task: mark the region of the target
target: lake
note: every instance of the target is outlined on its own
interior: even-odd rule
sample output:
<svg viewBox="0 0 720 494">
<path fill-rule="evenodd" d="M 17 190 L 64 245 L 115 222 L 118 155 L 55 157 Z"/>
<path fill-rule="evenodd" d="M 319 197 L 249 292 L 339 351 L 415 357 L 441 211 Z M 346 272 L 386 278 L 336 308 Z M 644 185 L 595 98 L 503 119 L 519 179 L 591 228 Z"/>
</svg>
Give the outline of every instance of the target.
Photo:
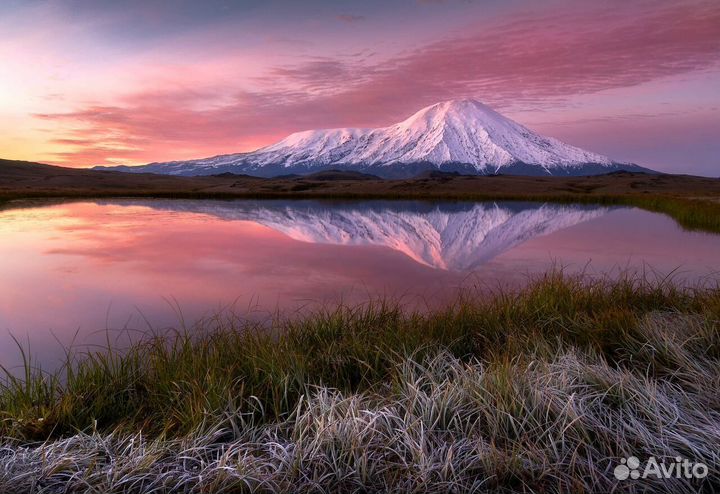
<svg viewBox="0 0 720 494">
<path fill-rule="evenodd" d="M 288 314 L 342 301 L 352 305 L 378 297 L 398 298 L 411 309 L 447 304 L 459 293 L 521 286 L 530 277 L 558 265 L 570 272 L 616 275 L 623 270 L 643 270 L 650 277 L 671 275 L 683 283 L 713 283 L 720 263 L 720 235 L 684 231 L 671 218 L 634 208 L 511 202 L 305 201 L 125 200 L 15 203 L 13 208 L 0 210 L 0 363 L 10 367 L 20 362 L 10 335 L 17 337 L 47 367 L 55 367 L 62 355 L 60 344 L 101 342 L 107 329 L 160 329 L 194 321 L 226 309 L 251 319 L 263 319 L 276 312 Z"/>
</svg>

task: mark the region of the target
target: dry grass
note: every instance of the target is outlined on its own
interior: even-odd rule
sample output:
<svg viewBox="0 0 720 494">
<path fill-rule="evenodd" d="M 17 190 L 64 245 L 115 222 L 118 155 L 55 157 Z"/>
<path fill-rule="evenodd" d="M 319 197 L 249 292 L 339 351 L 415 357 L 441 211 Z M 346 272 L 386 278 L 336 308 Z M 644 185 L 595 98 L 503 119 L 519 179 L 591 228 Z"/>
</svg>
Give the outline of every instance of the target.
<svg viewBox="0 0 720 494">
<path fill-rule="evenodd" d="M 112 350 L 74 357 L 62 375 L 46 376 L 29 367 L 25 378 L 8 378 L 0 394 L 4 445 L 0 450 L 0 492 L 486 492 L 689 492 L 718 490 L 720 428 L 720 289 L 686 290 L 632 278 L 616 281 L 588 281 L 551 273 L 520 294 L 500 294 L 489 300 L 464 300 L 444 311 L 411 315 L 390 304 L 342 308 L 291 321 L 275 320 L 273 328 L 239 327 L 237 322 L 221 318 L 193 335 L 154 335 L 122 353 Z M 672 459 L 679 456 L 708 465 L 711 474 L 702 482 L 683 478 L 616 481 L 612 473 L 620 457 Z"/>
</svg>

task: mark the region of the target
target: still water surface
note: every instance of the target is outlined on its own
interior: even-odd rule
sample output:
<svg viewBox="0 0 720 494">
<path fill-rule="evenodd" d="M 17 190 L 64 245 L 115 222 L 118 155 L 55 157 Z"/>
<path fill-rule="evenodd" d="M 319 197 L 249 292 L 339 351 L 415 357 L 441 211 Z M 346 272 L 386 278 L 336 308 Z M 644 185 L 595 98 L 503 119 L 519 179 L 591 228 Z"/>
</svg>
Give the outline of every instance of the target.
<svg viewBox="0 0 720 494">
<path fill-rule="evenodd" d="M 261 318 L 276 310 L 286 312 L 342 300 L 353 305 L 377 296 L 401 297 L 408 306 L 431 306 L 448 302 L 457 292 L 518 285 L 555 264 L 573 272 L 614 273 L 626 269 L 652 270 L 661 276 L 674 271 L 675 278 L 690 283 L 713 281 L 720 266 L 720 235 L 684 231 L 669 217 L 631 208 L 508 202 L 478 203 L 268 201 L 115 200 L 62 203 L 26 203 L 0 211 L 0 364 L 13 366 L 19 362 L 10 334 L 25 342 L 46 367 L 53 367 L 61 354 L 58 342 L 88 343 L 102 338 L 97 330 L 177 326 L 180 315 L 189 322 L 227 307 L 251 318 Z"/>
</svg>

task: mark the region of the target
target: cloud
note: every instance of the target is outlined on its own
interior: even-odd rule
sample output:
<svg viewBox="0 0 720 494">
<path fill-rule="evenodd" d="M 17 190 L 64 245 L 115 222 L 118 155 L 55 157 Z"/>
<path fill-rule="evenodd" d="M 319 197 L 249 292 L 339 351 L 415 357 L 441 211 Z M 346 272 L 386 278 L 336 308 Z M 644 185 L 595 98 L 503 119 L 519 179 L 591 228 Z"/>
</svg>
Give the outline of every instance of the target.
<svg viewBox="0 0 720 494">
<path fill-rule="evenodd" d="M 148 88 L 127 96 L 119 105 L 89 105 L 74 112 L 39 115 L 44 120 L 73 125 L 75 139 L 93 139 L 100 135 L 111 135 L 110 143 L 100 139 L 93 145 L 58 157 L 63 162 L 86 164 L 117 159 L 169 160 L 244 150 L 294 131 L 317 127 L 386 125 L 404 117 L 424 105 L 453 97 L 474 96 L 497 108 L 559 106 L 570 97 L 642 84 L 657 79 L 716 66 L 720 60 L 720 2 L 673 4 L 650 1 L 639 6 L 613 2 L 588 9 L 566 9 L 525 15 L 492 24 L 480 24 L 461 35 L 448 37 L 379 62 L 360 57 L 313 57 L 296 64 L 275 66 L 260 81 L 261 90 L 240 90 L 231 86 L 172 90 L 162 87 Z M 212 98 L 223 100 L 223 105 L 207 105 Z"/>
<path fill-rule="evenodd" d="M 305 91 L 309 92 L 342 90 L 346 89 L 349 83 L 356 84 L 361 81 L 366 81 L 372 76 L 373 68 L 356 63 L 350 63 L 344 60 L 328 58 L 312 58 L 300 64 L 289 66 L 275 67 L 270 70 L 268 75 L 258 79 L 267 83 L 275 83 L 279 81 L 299 86 Z"/>
</svg>

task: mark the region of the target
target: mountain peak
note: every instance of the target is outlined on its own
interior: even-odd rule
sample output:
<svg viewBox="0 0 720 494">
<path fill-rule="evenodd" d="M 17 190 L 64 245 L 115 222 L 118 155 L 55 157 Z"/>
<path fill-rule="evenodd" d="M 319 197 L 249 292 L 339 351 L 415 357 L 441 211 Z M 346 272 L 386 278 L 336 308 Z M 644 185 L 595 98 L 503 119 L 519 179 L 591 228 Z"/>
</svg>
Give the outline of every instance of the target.
<svg viewBox="0 0 720 494">
<path fill-rule="evenodd" d="M 437 103 L 426 107 L 420 110 L 402 122 L 397 126 L 407 127 L 424 122 L 434 125 L 446 124 L 458 126 L 471 126 L 480 127 L 502 121 L 510 121 L 501 115 L 488 106 L 476 100 L 469 98 L 455 99 Z"/>
<path fill-rule="evenodd" d="M 475 99 L 469 98 L 462 98 L 460 99 L 454 99 L 441 102 L 429 106 L 419 111 L 429 110 L 446 115 L 456 115 L 466 117 L 472 115 L 477 115 L 481 114 L 495 118 L 505 118 L 489 106 Z"/>
<path fill-rule="evenodd" d="M 439 102 L 426 108 L 438 107 L 448 111 L 464 111 L 470 109 L 480 109 L 493 111 L 490 107 L 473 98 L 458 98 Z"/>
</svg>

